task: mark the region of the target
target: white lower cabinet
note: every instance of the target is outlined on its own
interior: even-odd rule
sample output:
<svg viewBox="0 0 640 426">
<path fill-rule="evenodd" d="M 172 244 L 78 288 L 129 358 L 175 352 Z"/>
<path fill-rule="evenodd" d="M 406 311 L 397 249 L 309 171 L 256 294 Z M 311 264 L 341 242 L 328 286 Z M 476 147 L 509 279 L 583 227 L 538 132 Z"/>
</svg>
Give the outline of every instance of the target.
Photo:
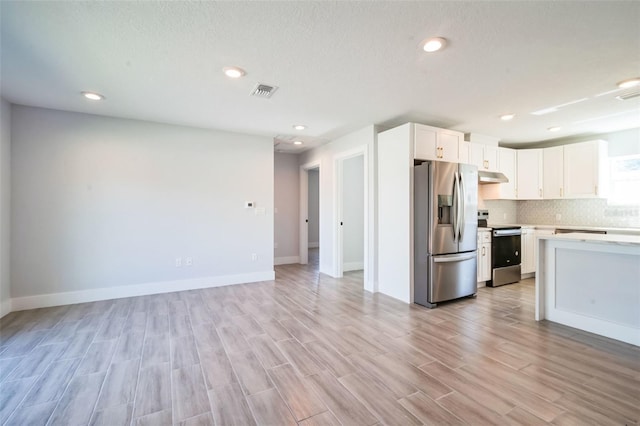
<svg viewBox="0 0 640 426">
<path fill-rule="evenodd" d="M 535 273 L 535 230 L 532 228 L 522 228 L 521 243 L 521 274 Z"/>
<path fill-rule="evenodd" d="M 491 231 L 478 231 L 477 256 L 477 281 L 480 282 L 491 280 L 491 274 L 492 270 L 491 265 Z"/>
<path fill-rule="evenodd" d="M 556 231 L 553 229 L 535 229 L 531 227 L 522 227 L 521 250 L 521 274 L 535 273 L 537 268 L 538 246 L 537 237 L 540 235 L 553 235 Z"/>
</svg>

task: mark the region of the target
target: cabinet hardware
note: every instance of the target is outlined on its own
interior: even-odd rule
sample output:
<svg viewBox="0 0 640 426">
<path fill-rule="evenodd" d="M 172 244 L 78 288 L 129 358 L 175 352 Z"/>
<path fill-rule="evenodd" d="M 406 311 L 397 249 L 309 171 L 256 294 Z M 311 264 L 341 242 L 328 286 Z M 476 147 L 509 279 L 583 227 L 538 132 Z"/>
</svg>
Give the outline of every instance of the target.
<svg viewBox="0 0 640 426">
<path fill-rule="evenodd" d="M 542 189 L 539 189 L 539 195 L 542 199 Z"/>
<path fill-rule="evenodd" d="M 598 195 L 598 185 L 595 185 L 595 195 Z"/>
<path fill-rule="evenodd" d="M 485 249 L 487 248 L 483 247 L 482 248 L 482 256 L 485 256 Z"/>
<path fill-rule="evenodd" d="M 560 188 L 560 197 L 563 197 L 563 188 Z"/>
</svg>

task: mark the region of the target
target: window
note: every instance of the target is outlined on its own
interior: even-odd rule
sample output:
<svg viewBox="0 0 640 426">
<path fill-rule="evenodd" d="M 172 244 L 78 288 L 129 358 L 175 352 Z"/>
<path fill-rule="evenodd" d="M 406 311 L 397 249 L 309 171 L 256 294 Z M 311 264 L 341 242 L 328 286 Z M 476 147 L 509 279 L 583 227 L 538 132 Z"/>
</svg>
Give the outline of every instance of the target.
<svg viewBox="0 0 640 426">
<path fill-rule="evenodd" d="M 640 206 L 640 154 L 626 156 L 614 157 L 610 157 L 610 195 L 608 201 L 608 205 L 625 206 Z"/>
</svg>

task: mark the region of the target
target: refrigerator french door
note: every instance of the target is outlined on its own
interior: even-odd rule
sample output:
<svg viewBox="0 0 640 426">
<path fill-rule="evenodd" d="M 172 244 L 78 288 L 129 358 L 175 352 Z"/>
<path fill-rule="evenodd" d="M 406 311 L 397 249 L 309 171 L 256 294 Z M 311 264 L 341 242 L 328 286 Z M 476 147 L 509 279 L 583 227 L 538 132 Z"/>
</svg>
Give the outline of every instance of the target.
<svg viewBox="0 0 640 426">
<path fill-rule="evenodd" d="M 435 307 L 436 303 L 476 294 L 477 288 L 477 170 L 476 166 L 443 162 L 425 162 L 414 167 L 414 302 L 424 306 Z"/>
</svg>

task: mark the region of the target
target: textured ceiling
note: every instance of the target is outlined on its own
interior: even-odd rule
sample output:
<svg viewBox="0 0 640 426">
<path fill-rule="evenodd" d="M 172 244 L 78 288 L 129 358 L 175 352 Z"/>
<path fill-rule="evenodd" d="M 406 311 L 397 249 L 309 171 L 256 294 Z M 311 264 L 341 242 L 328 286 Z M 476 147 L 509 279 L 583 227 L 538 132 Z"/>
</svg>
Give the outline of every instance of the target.
<svg viewBox="0 0 640 426">
<path fill-rule="evenodd" d="M 616 89 L 615 82 L 640 75 L 640 2 L 306 2 L 20 2 L 0 1 L 2 96 L 12 103 L 279 137 L 277 149 L 294 149 L 290 143 L 296 134 L 304 137 L 305 149 L 373 123 L 388 127 L 412 121 L 497 137 L 507 143 L 531 142 L 580 134 L 608 132 L 640 125 L 640 97 L 623 102 L 613 98 L 620 92 L 595 96 Z M 435 55 L 421 52 L 419 41 L 431 36 L 447 37 L 449 47 Z M 248 96 L 258 82 L 280 87 L 270 100 Z M 230 80 L 221 73 L 223 66 L 240 66 L 248 72 L 244 79 Z M 534 116 L 530 112 L 584 98 L 588 99 L 548 115 Z M 102 102 L 88 102 L 78 94 L 84 90 L 98 91 L 108 98 Z M 512 122 L 501 122 L 497 116 L 509 112 L 518 114 Z M 291 129 L 295 123 L 307 124 L 308 129 L 300 132 Z M 549 133 L 549 126 L 563 126 L 560 132 Z"/>
</svg>

